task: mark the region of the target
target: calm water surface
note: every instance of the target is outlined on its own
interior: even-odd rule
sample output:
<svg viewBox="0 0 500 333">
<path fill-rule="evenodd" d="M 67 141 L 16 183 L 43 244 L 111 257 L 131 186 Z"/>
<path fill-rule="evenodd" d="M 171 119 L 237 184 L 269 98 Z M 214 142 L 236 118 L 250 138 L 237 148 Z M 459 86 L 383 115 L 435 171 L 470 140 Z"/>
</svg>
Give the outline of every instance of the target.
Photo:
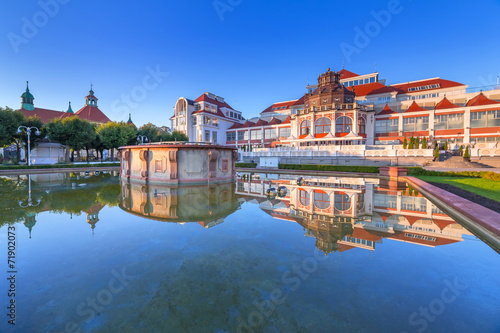
<svg viewBox="0 0 500 333">
<path fill-rule="evenodd" d="M 16 326 L 8 324 L 8 309 L 3 305 L 0 332 L 378 332 L 500 332 L 500 255 L 412 189 L 398 184 L 384 184 L 375 179 L 351 178 L 322 178 L 289 176 L 239 174 L 236 184 L 188 187 L 149 186 L 123 183 L 112 173 L 89 174 L 81 173 L 2 177 L 0 181 L 0 241 L 3 259 L 0 288 L 3 304 L 8 304 L 8 228 L 15 232 L 16 244 L 15 259 L 16 279 L 15 284 Z M 277 189 L 266 196 L 269 188 Z"/>
</svg>

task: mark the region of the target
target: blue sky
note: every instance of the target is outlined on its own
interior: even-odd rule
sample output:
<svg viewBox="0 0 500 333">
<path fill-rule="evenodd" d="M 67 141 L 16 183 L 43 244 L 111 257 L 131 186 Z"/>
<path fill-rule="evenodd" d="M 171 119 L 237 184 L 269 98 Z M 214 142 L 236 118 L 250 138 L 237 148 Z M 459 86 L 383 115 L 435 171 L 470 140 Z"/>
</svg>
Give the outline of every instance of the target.
<svg viewBox="0 0 500 333">
<path fill-rule="evenodd" d="M 38 107 L 65 111 L 70 100 L 75 111 L 82 107 L 92 79 L 100 109 L 113 120 L 127 120 L 129 111 L 138 126 L 148 122 L 169 126 L 176 100 L 182 96 L 193 99 L 207 91 L 225 97 L 229 104 L 249 118 L 255 116 L 274 102 L 300 98 L 305 91 L 305 85 L 327 69 L 340 70 L 344 59 L 346 69 L 362 75 L 377 70 L 389 84 L 440 76 L 476 87 L 495 83 L 500 71 L 499 50 L 500 2 L 491 0 L 471 2 L 459 1 L 326 1 L 322 0 L 294 1 L 227 0 L 129 1 L 112 2 L 87 0 L 26 0 L 22 1 L 3 1 L 0 8 L 0 105 L 19 108 L 21 95 L 28 79 Z M 367 39 L 356 38 L 356 29 L 368 35 Z M 374 13 L 379 13 L 381 23 L 377 23 Z M 356 52 L 345 53 L 346 45 Z"/>
</svg>

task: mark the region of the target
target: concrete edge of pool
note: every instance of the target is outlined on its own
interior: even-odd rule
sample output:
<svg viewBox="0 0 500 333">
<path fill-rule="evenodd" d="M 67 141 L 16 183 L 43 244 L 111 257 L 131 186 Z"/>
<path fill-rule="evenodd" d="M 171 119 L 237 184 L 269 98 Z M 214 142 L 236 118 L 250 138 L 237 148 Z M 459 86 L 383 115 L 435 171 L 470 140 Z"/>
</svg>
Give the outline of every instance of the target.
<svg viewBox="0 0 500 333">
<path fill-rule="evenodd" d="M 500 253 L 500 214 L 481 205 L 444 190 L 419 179 L 415 177 L 406 176 L 401 178 L 416 189 L 448 215 L 464 224 L 464 226 Z"/>
<path fill-rule="evenodd" d="M 96 171 L 96 170 L 103 171 L 119 171 L 121 166 L 117 165 L 118 166 L 105 166 L 107 167 L 99 166 L 91 166 L 68 168 L 54 168 L 32 169 L 18 169 L 10 170 L 6 169 L 4 170 L 0 170 L 0 176 L 5 175 L 13 175 L 32 174 L 36 174 L 59 173 L 75 172 Z"/>
</svg>

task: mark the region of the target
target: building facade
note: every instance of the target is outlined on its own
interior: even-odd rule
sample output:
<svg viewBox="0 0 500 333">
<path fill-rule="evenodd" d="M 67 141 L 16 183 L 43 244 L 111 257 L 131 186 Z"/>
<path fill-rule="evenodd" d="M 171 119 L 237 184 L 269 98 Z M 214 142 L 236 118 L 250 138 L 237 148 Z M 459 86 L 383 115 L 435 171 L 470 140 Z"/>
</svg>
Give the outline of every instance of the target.
<svg viewBox="0 0 500 333">
<path fill-rule="evenodd" d="M 174 108 L 174 114 L 171 118 L 171 128 L 176 131 L 186 134 L 190 142 L 211 142 L 217 144 L 226 144 L 226 132 L 233 124 L 243 122 L 242 113 L 232 108 L 222 97 L 206 92 L 195 100 L 192 100 L 182 97 L 178 99 Z"/>
<path fill-rule="evenodd" d="M 390 85 L 376 73 L 360 75 L 343 69 L 337 72 L 329 70 L 318 76 L 317 84 L 306 86 L 306 94 L 295 100 L 275 103 L 261 112 L 259 117 L 246 120 L 242 117 L 216 128 L 218 142 L 235 146 L 244 152 L 272 153 L 287 147 L 297 150 L 314 149 L 328 151 L 345 150 L 349 146 L 356 146 L 358 150 L 369 150 L 372 146 L 387 147 L 393 150 L 401 148 L 405 138 L 425 138 L 429 145 L 420 149 L 430 149 L 433 142 L 443 143 L 447 141 L 452 147 L 458 149 L 459 145 L 467 145 L 475 149 L 486 149 L 482 153 L 500 157 L 500 85 L 477 88 L 471 88 L 464 84 L 439 78 L 433 78 Z M 198 100 L 202 101 L 209 95 L 205 94 L 195 102 L 179 98 L 174 114 L 172 128 L 187 132 L 188 136 L 196 141 L 208 141 L 211 128 L 201 130 L 199 122 L 193 115 L 196 110 L 217 115 L 217 105 L 200 108 L 195 106 Z M 423 151 L 420 156 L 432 156 L 432 153 Z"/>
</svg>

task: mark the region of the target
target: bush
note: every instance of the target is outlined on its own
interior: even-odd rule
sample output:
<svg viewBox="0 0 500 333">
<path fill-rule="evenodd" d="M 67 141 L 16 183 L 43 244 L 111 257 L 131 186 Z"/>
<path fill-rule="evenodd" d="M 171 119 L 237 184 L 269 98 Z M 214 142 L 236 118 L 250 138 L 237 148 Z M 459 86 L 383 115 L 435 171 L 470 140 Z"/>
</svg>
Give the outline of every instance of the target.
<svg viewBox="0 0 500 333">
<path fill-rule="evenodd" d="M 355 173 L 379 173 L 379 167 L 373 166 L 355 166 L 333 165 L 321 165 L 299 164 L 279 164 L 279 169 L 296 170 L 322 171 L 350 172 Z"/>
<path fill-rule="evenodd" d="M 257 164 L 258 163 L 235 163 L 235 167 L 244 168 L 256 168 Z"/>
<path fill-rule="evenodd" d="M 449 171 L 445 172 L 426 170 L 420 167 L 408 167 L 408 176 L 427 176 L 450 177 L 458 177 L 479 178 L 483 178 L 498 181 L 500 181 L 500 175 L 499 173 L 483 171 L 479 172 L 475 171 L 463 171 L 459 172 Z"/>
<path fill-rule="evenodd" d="M 470 158 L 469 148 L 467 145 L 465 149 L 464 156 L 463 154 L 464 159 L 466 159 Z"/>
</svg>

